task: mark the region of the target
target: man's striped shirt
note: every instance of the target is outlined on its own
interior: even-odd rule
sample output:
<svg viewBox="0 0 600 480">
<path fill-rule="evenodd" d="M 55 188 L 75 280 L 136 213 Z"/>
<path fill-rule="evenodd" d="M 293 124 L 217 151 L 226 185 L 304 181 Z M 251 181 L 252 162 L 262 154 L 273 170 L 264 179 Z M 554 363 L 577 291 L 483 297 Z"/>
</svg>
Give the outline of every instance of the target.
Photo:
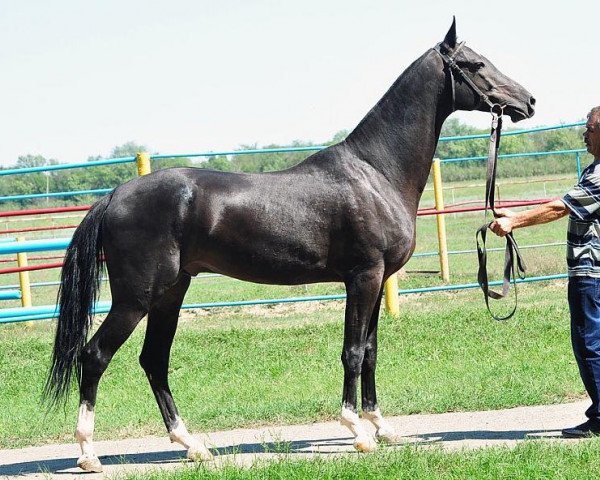
<svg viewBox="0 0 600 480">
<path fill-rule="evenodd" d="M 567 263 L 569 276 L 587 276 L 600 278 L 600 159 L 597 159 L 583 171 L 579 182 L 561 199 L 570 210 L 567 234 Z"/>
</svg>

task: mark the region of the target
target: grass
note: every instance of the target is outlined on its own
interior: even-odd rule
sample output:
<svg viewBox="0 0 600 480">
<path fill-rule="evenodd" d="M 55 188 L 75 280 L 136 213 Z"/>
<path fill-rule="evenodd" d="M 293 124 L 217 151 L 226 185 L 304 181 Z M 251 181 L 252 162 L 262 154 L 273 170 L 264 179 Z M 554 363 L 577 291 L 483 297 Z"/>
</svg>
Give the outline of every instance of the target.
<svg viewBox="0 0 600 480">
<path fill-rule="evenodd" d="M 460 480 L 464 479 L 485 480 L 516 479 L 586 480 L 597 477 L 600 466 L 600 441 L 595 439 L 570 445 L 539 441 L 527 441 L 512 448 L 504 447 L 446 452 L 439 448 L 406 447 L 367 455 L 351 455 L 333 458 L 319 457 L 313 460 L 300 460 L 284 455 L 278 460 L 257 464 L 248 469 L 231 465 L 218 469 L 203 465 L 192 466 L 172 471 L 146 472 L 142 475 L 134 474 L 123 477 L 131 480 L 141 478 L 155 480 L 186 480 L 191 479 L 220 480 L 306 479 L 383 480 L 389 479 L 398 480 Z"/>
<path fill-rule="evenodd" d="M 516 320 L 499 324 L 489 319 L 477 291 L 406 297 L 403 301 L 401 318 L 384 317 L 381 322 L 378 374 L 378 390 L 381 407 L 386 415 L 461 410 L 478 410 L 560 402 L 581 396 L 583 392 L 570 349 L 564 283 L 522 287 L 521 307 Z M 342 383 L 341 351 L 342 339 L 342 303 L 332 302 L 319 307 L 285 306 L 269 308 L 213 310 L 197 316 L 187 312 L 175 339 L 170 370 L 171 386 L 181 413 L 192 431 L 272 424 L 298 423 L 338 418 Z M 0 331 L 0 449 L 71 440 L 77 412 L 76 398 L 71 398 L 64 413 L 44 414 L 39 398 L 51 352 L 52 334 L 50 322 L 40 322 L 32 326 L 6 325 Z M 137 359 L 143 339 L 143 327 L 139 327 L 130 340 L 118 352 L 102 380 L 99 390 L 96 439 L 114 439 L 149 434 L 165 435 L 154 399 Z"/>
</svg>

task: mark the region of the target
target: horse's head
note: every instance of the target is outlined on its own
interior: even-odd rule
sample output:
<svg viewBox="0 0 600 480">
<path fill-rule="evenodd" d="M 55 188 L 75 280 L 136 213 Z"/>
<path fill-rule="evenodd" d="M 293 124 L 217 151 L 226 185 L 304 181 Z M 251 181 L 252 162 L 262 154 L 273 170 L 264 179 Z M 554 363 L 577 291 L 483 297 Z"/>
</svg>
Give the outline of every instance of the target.
<svg viewBox="0 0 600 480">
<path fill-rule="evenodd" d="M 506 114 L 515 122 L 531 117 L 534 113 L 535 98 L 524 88 L 519 84 L 499 71 L 488 59 L 461 43 L 457 43 L 456 28 L 456 23 L 454 19 L 452 24 L 443 41 L 436 48 L 443 60 L 445 70 L 449 77 L 452 106 L 452 110 L 471 110 L 490 111 L 492 105 Z"/>
</svg>

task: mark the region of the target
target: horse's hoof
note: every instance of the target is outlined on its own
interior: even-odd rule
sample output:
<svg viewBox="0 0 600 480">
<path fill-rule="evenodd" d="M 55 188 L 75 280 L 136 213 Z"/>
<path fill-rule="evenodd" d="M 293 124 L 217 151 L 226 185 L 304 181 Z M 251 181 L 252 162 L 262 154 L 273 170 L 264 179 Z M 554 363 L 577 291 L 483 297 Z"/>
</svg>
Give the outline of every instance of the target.
<svg viewBox="0 0 600 480">
<path fill-rule="evenodd" d="M 77 460 L 77 466 L 86 472 L 101 473 L 103 469 L 102 465 L 97 456 L 83 455 Z"/>
<path fill-rule="evenodd" d="M 357 437 L 354 442 L 354 448 L 358 451 L 366 453 L 375 451 L 377 448 L 377 443 L 373 437 L 367 436 Z"/>
<path fill-rule="evenodd" d="M 188 459 L 194 462 L 201 462 L 212 461 L 214 458 L 210 451 L 206 447 L 202 446 L 203 447 L 192 447 L 188 449 L 187 456 Z"/>
</svg>

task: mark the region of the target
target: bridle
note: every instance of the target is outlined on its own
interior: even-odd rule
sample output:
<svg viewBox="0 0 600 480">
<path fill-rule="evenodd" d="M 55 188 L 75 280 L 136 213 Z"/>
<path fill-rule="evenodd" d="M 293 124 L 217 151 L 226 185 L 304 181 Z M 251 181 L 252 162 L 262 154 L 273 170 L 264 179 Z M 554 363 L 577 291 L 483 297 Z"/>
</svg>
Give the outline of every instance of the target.
<svg viewBox="0 0 600 480">
<path fill-rule="evenodd" d="M 433 49 L 440 55 L 449 72 L 452 96 L 452 112 L 456 111 L 455 104 L 455 89 L 454 72 L 479 96 L 481 102 L 488 105 L 492 113 L 496 112 L 501 117 L 503 112 L 504 106 L 492 102 L 489 98 L 464 72 L 456 62 L 456 57 L 466 43 L 464 40 L 455 47 L 451 55 L 444 53 L 442 49 L 442 43 L 438 43 Z"/>
<path fill-rule="evenodd" d="M 525 265 L 512 232 L 505 236 L 506 242 L 503 285 L 501 293 L 490 290 L 487 269 L 487 260 L 486 241 L 487 231 L 492 222 L 487 221 L 477 230 L 476 237 L 479 267 L 478 272 L 478 282 L 483 292 L 487 308 L 491 316 L 496 320 L 505 320 L 511 318 L 516 311 L 517 303 L 516 277 L 523 279 L 526 269 Z M 464 46 L 466 42 L 461 42 L 454 49 L 451 55 L 443 53 L 441 43 L 432 48 L 440 55 L 449 73 L 452 96 L 452 111 L 455 112 L 455 89 L 454 72 L 479 96 L 481 102 L 489 106 L 492 119 L 488 157 L 485 202 L 485 214 L 487 219 L 489 209 L 496 217 L 495 206 L 495 191 L 496 169 L 502 126 L 502 118 L 504 106 L 493 102 L 465 73 L 456 62 L 456 56 Z M 507 296 L 512 277 L 515 301 L 513 309 L 507 316 L 497 316 L 490 311 L 489 298 L 500 299 Z"/>
</svg>

